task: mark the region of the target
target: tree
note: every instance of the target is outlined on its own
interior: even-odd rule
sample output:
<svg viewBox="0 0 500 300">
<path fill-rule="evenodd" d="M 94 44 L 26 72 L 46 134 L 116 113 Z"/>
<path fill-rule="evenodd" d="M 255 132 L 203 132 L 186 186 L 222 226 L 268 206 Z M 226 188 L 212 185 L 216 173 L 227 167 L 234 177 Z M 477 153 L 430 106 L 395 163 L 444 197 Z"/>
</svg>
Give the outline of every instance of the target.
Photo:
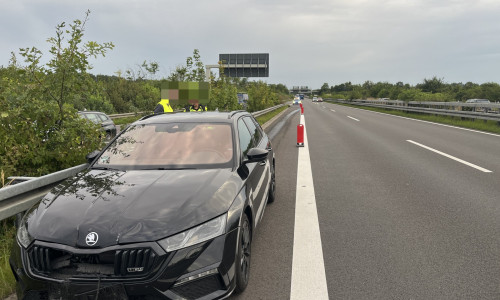
<svg viewBox="0 0 500 300">
<path fill-rule="evenodd" d="M 158 71 L 159 71 L 159 65 L 158 63 L 154 61 L 148 63 L 145 59 L 142 64 L 138 65 L 137 69 L 130 69 L 130 68 L 125 71 L 126 79 L 129 80 L 134 80 L 132 81 L 140 80 L 153 79 Z M 121 71 L 119 71 L 119 77 L 121 77 Z"/>
<path fill-rule="evenodd" d="M 213 110 L 217 109 L 223 111 L 230 111 L 238 109 L 239 107 L 237 96 L 237 90 L 236 86 L 231 83 L 231 79 L 225 76 L 223 70 L 222 63 L 219 66 L 219 72 L 220 76 L 217 79 L 213 77 L 211 78 L 210 97 L 209 95 L 210 100 L 208 108 L 209 110 Z"/>
<path fill-rule="evenodd" d="M 442 78 L 438 78 L 435 76 L 431 79 L 424 79 L 424 81 L 422 84 L 418 84 L 416 87 L 420 89 L 424 92 L 437 93 L 442 92 L 445 86 L 444 82 Z"/>
<path fill-rule="evenodd" d="M 320 92 L 321 95 L 323 95 L 327 94 L 330 90 L 329 84 L 325 82 L 321 87 Z"/>
<path fill-rule="evenodd" d="M 276 93 L 272 91 L 270 87 L 263 81 L 260 81 L 253 83 L 249 89 L 248 93 L 249 97 L 248 104 L 248 111 L 258 111 L 279 104 L 279 98 Z"/>
<path fill-rule="evenodd" d="M 0 148 L 0 168 L 7 178 L 12 175 L 25 176 L 40 176 L 66 168 L 74 166 L 85 161 L 85 155 L 99 147 L 101 133 L 98 126 L 79 117 L 73 107 L 68 104 L 63 105 L 63 117 L 66 121 L 59 126 L 54 121 L 59 115 L 57 103 L 53 101 L 44 101 L 32 96 L 22 71 L 11 64 L 8 69 L 9 76 L 1 76 L 0 81 L 0 112 L 0 138 L 2 142 Z"/>
<path fill-rule="evenodd" d="M 84 21 L 75 20 L 68 30 L 64 22 L 56 26 L 56 36 L 47 40 L 51 46 L 49 51 L 52 56 L 46 65 L 42 65 L 42 52 L 35 47 L 20 49 L 20 54 L 24 59 L 26 66 L 19 65 L 16 57 L 13 53 L 9 67 L 3 70 L 0 80 L 0 111 L 5 112 L 1 114 L 0 135 L 2 142 L 0 149 L 0 167 L 7 176 L 14 175 L 39 176 L 85 162 L 85 155 L 100 147 L 100 139 L 103 135 L 98 126 L 79 117 L 76 112 L 75 106 L 112 107 L 104 96 L 102 87 L 86 72 L 92 68 L 89 62 L 90 57 L 104 56 L 106 52 L 114 47 L 112 43 L 99 44 L 95 42 L 88 42 L 82 45 L 84 30 L 90 11 L 87 11 Z"/>
<path fill-rule="evenodd" d="M 115 109 L 119 113 L 146 111 L 152 111 L 160 98 L 160 89 L 154 81 L 146 80 L 128 80 L 124 78 L 117 77 L 107 78 L 105 85 L 107 97 L 109 98 Z"/>
<path fill-rule="evenodd" d="M 49 51 L 52 57 L 46 65 L 41 65 L 42 52 L 35 47 L 29 48 L 20 48 L 20 54 L 28 64 L 26 70 L 32 80 L 36 85 L 35 93 L 40 94 L 44 100 L 57 102 L 59 117 L 58 123 L 61 124 L 64 120 L 63 106 L 67 103 L 72 103 L 76 96 L 84 100 L 88 99 L 95 91 L 95 83 L 87 72 L 93 68 L 88 59 L 91 57 L 105 56 L 106 52 L 114 48 L 113 43 L 109 42 L 101 44 L 94 41 L 90 41 L 82 45 L 85 26 L 90 14 L 90 10 L 87 10 L 84 21 L 75 20 L 68 30 L 64 22 L 56 26 L 56 37 L 50 37 L 47 41 L 51 46 Z M 66 43 L 67 34 L 69 37 Z"/>
<path fill-rule="evenodd" d="M 351 91 L 353 90 L 353 86 L 351 82 L 347 82 L 342 84 L 334 86 L 331 87 L 331 92 L 335 93 L 342 92 Z"/>
<path fill-rule="evenodd" d="M 205 70 L 204 65 L 201 61 L 199 51 L 198 49 L 194 49 L 192 57 L 187 57 L 185 66 L 181 65 L 176 67 L 175 71 L 173 71 L 167 79 L 169 81 L 194 81 L 201 82 L 205 80 Z"/>
</svg>

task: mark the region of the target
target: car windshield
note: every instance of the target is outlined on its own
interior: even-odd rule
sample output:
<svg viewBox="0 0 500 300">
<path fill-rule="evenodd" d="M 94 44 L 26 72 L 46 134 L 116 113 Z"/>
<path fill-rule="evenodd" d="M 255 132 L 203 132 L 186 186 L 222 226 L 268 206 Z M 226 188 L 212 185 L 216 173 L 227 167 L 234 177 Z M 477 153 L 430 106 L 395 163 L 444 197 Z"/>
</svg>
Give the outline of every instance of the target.
<svg viewBox="0 0 500 300">
<path fill-rule="evenodd" d="M 146 124 L 134 125 L 130 127 L 115 140 L 102 154 L 93 167 L 124 169 L 171 169 L 194 168 L 231 168 L 233 159 L 233 142 L 231 125 L 226 123 L 180 123 Z"/>
</svg>

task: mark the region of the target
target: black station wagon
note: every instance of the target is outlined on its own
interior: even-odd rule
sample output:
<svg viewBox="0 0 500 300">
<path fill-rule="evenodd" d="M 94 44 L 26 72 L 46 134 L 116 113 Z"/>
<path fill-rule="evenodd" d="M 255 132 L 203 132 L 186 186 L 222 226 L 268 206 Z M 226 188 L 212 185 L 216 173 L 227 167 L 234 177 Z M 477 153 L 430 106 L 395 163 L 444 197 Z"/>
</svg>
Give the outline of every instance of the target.
<svg viewBox="0 0 500 300">
<path fill-rule="evenodd" d="M 19 226 L 10 261 L 17 283 L 18 299 L 219 299 L 244 290 L 249 280 L 252 237 L 263 216 L 267 203 L 273 201 L 275 196 L 275 157 L 270 140 L 253 117 L 246 111 L 228 112 L 200 112 L 165 114 L 145 117 L 129 126 L 101 151 L 92 153 L 87 157 L 90 163 L 89 169 L 58 185 L 36 205 L 26 212 Z"/>
</svg>

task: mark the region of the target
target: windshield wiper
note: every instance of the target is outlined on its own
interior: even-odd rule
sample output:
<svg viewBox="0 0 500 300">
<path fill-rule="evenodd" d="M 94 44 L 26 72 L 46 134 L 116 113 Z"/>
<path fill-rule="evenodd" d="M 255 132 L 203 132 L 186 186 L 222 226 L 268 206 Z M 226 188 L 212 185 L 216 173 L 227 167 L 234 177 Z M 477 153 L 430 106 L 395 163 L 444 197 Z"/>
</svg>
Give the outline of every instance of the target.
<svg viewBox="0 0 500 300">
<path fill-rule="evenodd" d="M 140 170 L 194 170 L 198 168 L 177 168 L 173 167 L 175 168 L 163 167 L 156 167 L 152 168 L 145 168 Z"/>
<path fill-rule="evenodd" d="M 121 171 L 121 170 L 113 168 L 107 167 L 96 167 L 94 166 L 90 169 L 105 170 L 120 171 Z"/>
</svg>

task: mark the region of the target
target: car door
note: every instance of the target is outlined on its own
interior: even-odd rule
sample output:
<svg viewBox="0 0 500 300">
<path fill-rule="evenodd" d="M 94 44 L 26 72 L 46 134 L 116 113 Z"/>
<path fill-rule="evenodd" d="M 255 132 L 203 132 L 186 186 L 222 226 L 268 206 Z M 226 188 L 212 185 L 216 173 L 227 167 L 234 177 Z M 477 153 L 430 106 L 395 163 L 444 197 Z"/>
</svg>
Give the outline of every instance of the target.
<svg viewBox="0 0 500 300">
<path fill-rule="evenodd" d="M 258 221 L 262 218 L 266 202 L 267 194 L 267 189 L 269 185 L 270 175 L 268 158 L 265 161 L 257 163 L 253 163 L 254 166 L 252 172 L 252 190 L 254 194 L 253 200 L 255 205 L 256 213 L 256 220 Z M 257 126 L 252 117 L 246 115 L 243 119 L 252 137 L 252 148 L 266 149 L 267 142 L 263 139 L 263 132 L 261 132 L 260 127 Z"/>
</svg>

